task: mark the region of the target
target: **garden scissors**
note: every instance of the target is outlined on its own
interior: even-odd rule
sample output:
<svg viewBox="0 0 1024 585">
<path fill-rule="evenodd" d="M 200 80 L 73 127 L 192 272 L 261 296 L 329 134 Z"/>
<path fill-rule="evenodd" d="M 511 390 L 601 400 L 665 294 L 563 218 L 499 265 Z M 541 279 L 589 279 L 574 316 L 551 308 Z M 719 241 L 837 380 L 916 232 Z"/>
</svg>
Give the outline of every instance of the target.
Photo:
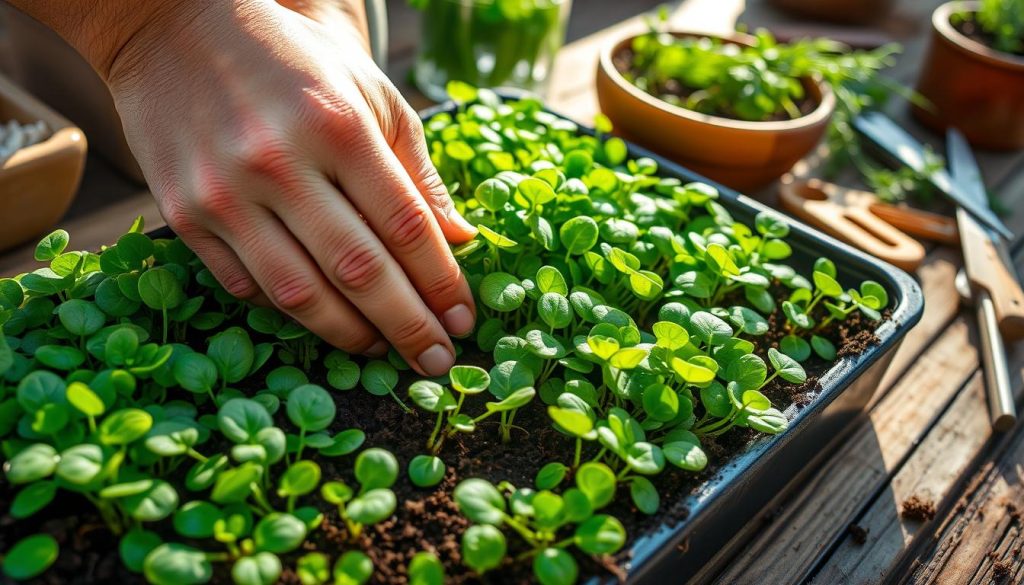
<svg viewBox="0 0 1024 585">
<path fill-rule="evenodd" d="M 944 243 L 956 243 L 959 237 L 955 222 L 950 218 L 926 211 L 884 203 L 873 193 L 847 188 L 818 179 L 797 179 L 789 176 L 784 177 L 779 191 L 783 206 L 808 223 L 904 270 L 914 271 L 925 258 L 925 248 L 909 234 Z"/>
</svg>

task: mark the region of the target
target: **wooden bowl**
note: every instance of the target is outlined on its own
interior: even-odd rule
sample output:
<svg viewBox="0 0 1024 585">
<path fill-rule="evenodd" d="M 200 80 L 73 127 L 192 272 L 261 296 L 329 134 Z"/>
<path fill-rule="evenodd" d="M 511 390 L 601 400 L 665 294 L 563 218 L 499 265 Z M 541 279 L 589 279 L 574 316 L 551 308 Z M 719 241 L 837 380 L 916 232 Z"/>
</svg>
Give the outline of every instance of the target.
<svg viewBox="0 0 1024 585">
<path fill-rule="evenodd" d="M 21 149 L 0 166 L 0 250 L 6 249 L 38 236 L 53 228 L 67 210 L 77 191 L 83 171 L 87 146 L 85 136 L 77 127 L 4 77 L 0 75 L 0 119 L 4 122 L 13 119 L 25 124 L 41 120 L 46 124 L 50 134 L 44 141 Z"/>
<path fill-rule="evenodd" d="M 827 86 L 808 79 L 803 83 L 817 105 L 813 111 L 796 119 L 783 121 L 750 122 L 703 114 L 670 104 L 651 95 L 629 82 L 615 67 L 613 57 L 629 47 L 638 35 L 634 35 L 604 47 L 600 54 L 597 75 L 597 92 L 601 110 L 608 116 L 617 132 L 630 139 L 682 164 L 711 179 L 738 190 L 748 190 L 763 186 L 781 176 L 817 145 L 826 130 L 835 105 L 835 97 Z M 718 38 L 725 42 L 750 45 L 749 36 L 737 34 Z M 672 32 L 677 37 L 704 37 L 709 35 L 683 32 Z"/>
<path fill-rule="evenodd" d="M 1024 57 L 998 51 L 965 36 L 955 29 L 949 19 L 956 10 L 977 11 L 979 3 L 954 1 L 942 5 L 932 13 L 932 37 L 916 90 L 931 102 L 932 108 L 913 107 L 913 112 L 918 119 L 934 129 L 943 130 L 950 126 L 958 128 L 974 146 L 995 149 L 1013 149 L 1024 148 Z"/>
</svg>

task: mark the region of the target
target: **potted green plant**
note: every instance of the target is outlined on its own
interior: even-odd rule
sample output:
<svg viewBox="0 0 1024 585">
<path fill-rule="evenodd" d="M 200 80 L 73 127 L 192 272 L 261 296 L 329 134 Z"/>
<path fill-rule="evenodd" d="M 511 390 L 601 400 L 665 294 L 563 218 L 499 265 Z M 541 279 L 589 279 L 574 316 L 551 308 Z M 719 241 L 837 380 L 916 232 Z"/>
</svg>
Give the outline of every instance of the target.
<svg viewBox="0 0 1024 585">
<path fill-rule="evenodd" d="M 832 152 L 841 155 L 852 154 L 856 139 L 849 122 L 862 108 L 879 105 L 888 94 L 887 86 L 877 73 L 888 65 L 897 47 L 887 46 L 871 51 L 849 51 L 845 46 L 827 39 L 801 40 L 786 44 L 777 43 L 770 33 L 762 30 L 753 35 L 737 33 L 727 37 L 712 37 L 704 34 L 662 30 L 656 22 L 648 32 L 610 43 L 600 54 L 597 76 L 597 93 L 602 110 L 622 134 L 731 188 L 754 189 L 779 177 L 818 144 L 827 131 Z"/>
<path fill-rule="evenodd" d="M 418 88 L 435 102 L 447 99 L 444 89 L 448 81 L 460 81 L 479 87 L 522 89 L 544 95 L 555 56 L 563 42 L 572 0 L 411 0 L 412 4 L 422 11 L 421 37 L 413 75 Z"/>
<path fill-rule="evenodd" d="M 73 251 L 62 229 L 41 240 L 34 253 L 40 268 L 0 281 L 0 438 L 4 463 L 0 507 L 10 519 L 0 537 L 6 579 L 89 580 L 124 583 L 269 585 L 278 581 L 442 585 L 446 579 L 569 585 L 619 565 L 682 574 L 701 564 L 678 553 L 656 555 L 636 543 L 661 539 L 658 550 L 673 552 L 690 531 L 702 535 L 690 550 L 717 546 L 823 448 L 821 436 L 831 436 L 867 403 L 900 339 L 921 315 L 920 292 L 909 277 L 730 192 L 700 182 L 689 172 L 634 149 L 619 138 L 589 133 L 530 99 L 503 102 L 494 93 L 455 86 L 449 92 L 460 101 L 425 119 L 425 135 L 439 172 L 480 235 L 453 250 L 480 302 L 475 334 L 459 341 L 460 363 L 440 379 L 420 379 L 396 353 L 375 361 L 334 350 L 273 308 L 251 306 L 228 295 L 194 253 L 168 231 L 146 235 L 141 220 L 101 252 Z"/>
<path fill-rule="evenodd" d="M 932 16 L 932 40 L 919 77 L 917 89 L 932 105 L 914 106 L 913 111 L 918 119 L 937 130 L 952 126 L 961 130 L 971 143 L 981 147 L 997 149 L 1014 149 L 1024 147 L 1024 4 L 1018 0 L 950 1 L 936 9 Z"/>
</svg>

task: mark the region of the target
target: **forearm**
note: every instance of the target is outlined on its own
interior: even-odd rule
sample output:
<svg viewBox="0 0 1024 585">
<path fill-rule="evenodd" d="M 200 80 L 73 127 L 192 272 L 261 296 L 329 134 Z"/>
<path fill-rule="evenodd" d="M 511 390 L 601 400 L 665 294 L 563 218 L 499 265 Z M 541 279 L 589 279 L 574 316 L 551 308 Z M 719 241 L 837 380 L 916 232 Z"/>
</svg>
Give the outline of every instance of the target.
<svg viewBox="0 0 1024 585">
<path fill-rule="evenodd" d="M 11 5 L 37 20 L 60 35 L 88 61 L 104 81 L 108 81 L 115 62 L 124 49 L 146 28 L 173 30 L 175 24 L 181 25 L 197 17 L 218 0 L 73 0 L 7 0 Z M 337 22 L 339 26 L 352 26 L 361 36 L 367 49 L 369 45 L 364 0 L 277 0 L 279 4 L 320 22 Z"/>
<path fill-rule="evenodd" d="M 37 20 L 60 35 L 86 59 L 104 80 L 108 79 L 112 65 L 121 51 L 147 24 L 163 19 L 167 13 L 174 11 L 179 12 L 200 11 L 205 2 L 176 0 L 37 0 L 7 0 L 11 5 Z"/>
</svg>

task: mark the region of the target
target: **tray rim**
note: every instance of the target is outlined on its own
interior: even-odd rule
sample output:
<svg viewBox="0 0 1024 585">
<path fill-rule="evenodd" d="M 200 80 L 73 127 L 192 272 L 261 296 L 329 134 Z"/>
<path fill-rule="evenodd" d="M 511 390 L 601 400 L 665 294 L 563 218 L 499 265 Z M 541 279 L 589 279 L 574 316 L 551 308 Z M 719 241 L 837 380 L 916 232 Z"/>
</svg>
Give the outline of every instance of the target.
<svg viewBox="0 0 1024 585">
<path fill-rule="evenodd" d="M 920 320 L 924 310 L 924 298 L 920 286 L 908 273 L 830 236 L 785 213 L 697 173 L 624 138 L 630 158 L 647 157 L 658 162 L 659 174 L 705 183 L 716 188 L 723 203 L 731 213 L 739 210 L 750 217 L 764 211 L 774 214 L 790 226 L 787 243 L 817 244 L 840 269 L 853 267 L 855 272 L 868 273 L 886 284 L 892 298 L 898 300 L 889 318 L 874 331 L 881 342 L 859 355 L 842 357 L 818 378 L 822 389 L 806 406 L 793 414 L 788 429 L 779 435 L 764 436 L 756 440 L 744 451 L 725 463 L 694 493 L 690 493 L 672 505 L 685 505 L 689 511 L 685 518 L 672 524 L 664 523 L 637 537 L 629 549 L 629 560 L 624 566 L 629 581 L 639 579 L 656 565 L 662 552 L 684 538 L 700 514 L 706 512 L 731 489 L 741 482 L 746 471 L 772 457 L 806 429 L 821 412 L 877 362 L 893 350 Z M 456 105 L 452 100 L 418 111 L 423 122 L 436 115 L 456 111 Z M 594 129 L 543 105 L 543 111 L 575 124 L 581 133 L 595 135 Z M 502 100 L 513 100 L 531 96 L 523 91 L 497 91 Z M 598 583 L 603 577 L 593 577 L 587 582 Z"/>
</svg>

